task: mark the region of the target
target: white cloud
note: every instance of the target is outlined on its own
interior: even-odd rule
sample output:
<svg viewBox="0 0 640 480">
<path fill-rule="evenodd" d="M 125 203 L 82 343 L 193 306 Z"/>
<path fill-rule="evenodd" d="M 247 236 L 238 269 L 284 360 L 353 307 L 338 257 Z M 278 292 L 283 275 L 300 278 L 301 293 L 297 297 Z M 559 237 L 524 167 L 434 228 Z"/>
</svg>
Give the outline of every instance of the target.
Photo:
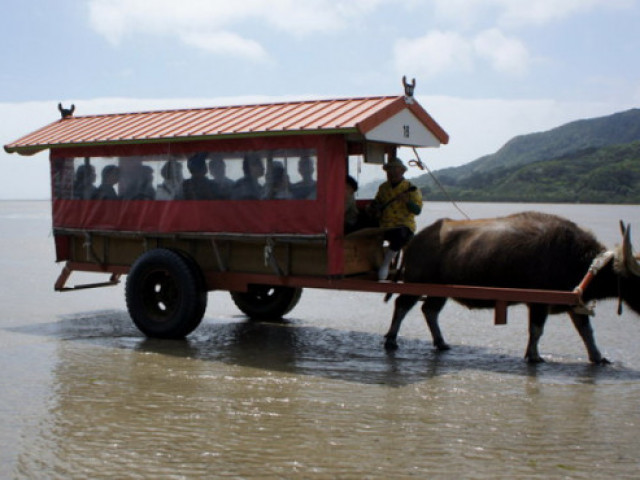
<svg viewBox="0 0 640 480">
<path fill-rule="evenodd" d="M 89 0 L 89 21 L 94 30 L 115 45 L 120 44 L 126 36 L 141 35 L 177 35 L 182 32 L 197 31 L 214 31 L 236 20 L 242 12 L 242 8 L 235 3 L 197 0 L 182 0 L 178 2 L 169 0 Z"/>
<path fill-rule="evenodd" d="M 516 38 L 506 36 L 497 29 L 490 29 L 468 38 L 454 32 L 445 32 L 437 31 L 431 32 L 423 37 L 414 39 L 401 39 L 396 42 L 394 50 L 394 59 L 397 72 L 411 72 L 424 78 L 429 78 L 444 74 L 466 72 L 472 71 L 480 64 L 488 61 L 492 69 L 500 73 L 517 76 L 526 72 L 531 59 L 526 47 Z"/>
<path fill-rule="evenodd" d="M 435 15 L 442 21 L 446 21 L 456 25 L 468 26 L 484 22 L 490 19 L 496 25 L 515 27 L 526 25 L 542 25 L 568 17 L 575 14 L 585 13 L 598 8 L 616 9 L 625 8 L 633 4 L 633 0 L 511 0 L 434 0 Z"/>
<path fill-rule="evenodd" d="M 609 7 L 615 4 L 615 1 L 609 0 L 535 0 L 521 1 L 497 0 L 503 10 L 499 18 L 499 23 L 505 25 L 541 25 L 565 18 L 575 14 L 587 12 L 599 7 Z"/>
<path fill-rule="evenodd" d="M 212 52 L 226 54 L 230 52 L 255 60 L 264 60 L 267 54 L 257 41 L 241 37 L 237 32 L 229 34 L 244 23 L 255 22 L 289 35 L 303 35 L 329 32 L 345 28 L 353 21 L 374 10 L 381 4 L 391 0 L 306 0 L 302 2 L 295 0 L 243 0 L 235 3 L 224 0 L 113 0 L 89 0 L 89 21 L 92 28 L 114 45 L 119 45 L 124 38 L 139 35 L 154 35 L 178 38 L 185 44 Z"/>
<path fill-rule="evenodd" d="M 447 23 L 459 26 L 468 26 L 476 24 L 485 15 L 487 10 L 495 9 L 496 0 L 433 0 L 434 14 L 439 23 Z"/>
<path fill-rule="evenodd" d="M 478 56 L 489 60 L 492 66 L 496 71 L 508 74 L 520 75 L 526 73 L 530 60 L 530 56 L 525 46 L 518 39 L 506 37 L 502 32 L 497 29 L 492 29 L 482 32 L 473 39 L 473 43 L 474 49 Z"/>
<path fill-rule="evenodd" d="M 186 44 L 217 54 L 223 55 L 240 56 L 244 58 L 260 61 L 264 61 L 268 60 L 269 56 L 262 46 L 257 42 L 229 32 L 213 32 L 201 33 L 196 32 L 180 35 L 180 39 Z"/>
<path fill-rule="evenodd" d="M 470 42 L 455 32 L 448 32 L 434 31 L 422 37 L 414 39 L 401 39 L 396 42 L 394 49 L 394 53 L 396 69 L 400 72 L 412 72 L 424 78 L 430 78 L 445 73 L 467 71 L 472 69 L 473 54 Z"/>
<path fill-rule="evenodd" d="M 597 9 L 622 9 L 632 6 L 634 0 L 485 0 L 433 0 L 429 2 L 417 0 L 411 5 L 422 4 L 425 9 L 429 4 L 441 29 L 432 31 L 421 37 L 396 40 L 394 52 L 395 66 L 399 72 L 413 72 L 417 75 L 428 78 L 443 74 L 471 72 L 486 64 L 496 72 L 513 76 L 521 76 L 527 73 L 533 60 L 528 47 L 514 32 L 517 28 L 525 26 L 539 26 Z"/>
</svg>

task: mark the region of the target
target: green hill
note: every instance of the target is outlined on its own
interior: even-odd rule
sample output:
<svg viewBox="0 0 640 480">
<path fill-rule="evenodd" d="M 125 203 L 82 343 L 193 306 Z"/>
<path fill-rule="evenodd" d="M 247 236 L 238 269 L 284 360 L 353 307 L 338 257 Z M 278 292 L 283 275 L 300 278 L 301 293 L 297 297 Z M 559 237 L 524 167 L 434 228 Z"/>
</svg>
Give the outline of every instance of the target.
<svg viewBox="0 0 640 480">
<path fill-rule="evenodd" d="M 433 173 L 454 200 L 476 201 L 622 203 L 640 203 L 640 109 L 634 109 L 609 116 L 573 122 L 548 131 L 515 137 L 494 154 L 482 157 L 468 164 L 458 167 L 439 170 Z M 449 200 L 428 174 L 411 180 L 421 188 L 428 199 L 437 200 Z"/>
<path fill-rule="evenodd" d="M 450 182 L 434 173 L 444 185 L 451 198 L 462 201 L 584 203 L 640 203 L 640 141 L 629 144 L 587 149 L 550 160 L 535 162 L 523 166 L 495 168 L 487 172 L 478 171 L 475 175 L 455 183 Z M 448 196 L 432 184 L 421 186 L 426 199 L 434 200 L 449 200 Z"/>
</svg>

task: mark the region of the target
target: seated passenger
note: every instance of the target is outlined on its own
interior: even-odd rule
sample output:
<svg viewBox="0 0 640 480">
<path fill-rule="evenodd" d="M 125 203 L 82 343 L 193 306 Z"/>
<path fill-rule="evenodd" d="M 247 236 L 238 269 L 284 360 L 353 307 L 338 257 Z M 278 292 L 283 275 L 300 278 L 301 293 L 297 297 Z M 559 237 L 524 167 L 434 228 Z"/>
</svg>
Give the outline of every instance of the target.
<svg viewBox="0 0 640 480">
<path fill-rule="evenodd" d="M 156 194 L 156 200 L 179 200 L 183 198 L 182 186 L 183 184 L 183 165 L 174 159 L 171 159 L 162 166 L 160 173 L 163 178 L 163 182 L 158 186 Z"/>
<path fill-rule="evenodd" d="M 243 170 L 244 176 L 235 183 L 232 192 L 231 198 L 235 200 L 245 200 L 249 199 L 258 200 L 264 198 L 264 187 L 258 182 L 259 178 L 263 177 L 265 173 L 265 169 L 261 159 L 258 155 L 252 154 L 246 154 L 243 160 Z"/>
<path fill-rule="evenodd" d="M 345 217 L 344 226 L 345 234 L 355 231 L 360 227 L 358 225 L 359 221 L 360 213 L 357 207 L 355 197 L 355 193 L 358 189 L 358 183 L 351 175 L 347 175 L 346 179 L 345 194 Z"/>
<path fill-rule="evenodd" d="M 93 198 L 97 189 L 94 184 L 96 179 L 95 167 L 89 164 L 82 164 L 76 170 L 73 189 L 73 199 L 85 199 L 87 200 Z"/>
<path fill-rule="evenodd" d="M 280 162 L 273 162 L 267 175 L 266 190 L 265 199 L 289 199 L 294 198 L 289 190 L 289 179 L 283 164 Z"/>
<path fill-rule="evenodd" d="M 116 165 L 106 165 L 101 172 L 101 183 L 94 193 L 93 199 L 100 200 L 116 200 L 119 198 L 114 186 L 119 182 L 120 170 Z"/>
<path fill-rule="evenodd" d="M 231 198 L 232 190 L 234 185 L 234 181 L 226 176 L 226 165 L 224 160 L 220 155 L 215 155 L 209 162 L 209 173 L 211 174 L 214 187 L 214 195 L 215 199 L 227 199 Z"/>
<path fill-rule="evenodd" d="M 303 180 L 297 182 L 290 187 L 294 198 L 299 199 L 316 199 L 316 181 L 312 178 L 315 171 L 314 162 L 312 158 L 308 156 L 302 156 L 298 163 L 298 171 Z"/>
<path fill-rule="evenodd" d="M 119 161 L 120 174 L 120 178 L 118 186 L 118 192 L 121 199 L 127 200 L 131 200 L 138 194 L 142 166 L 142 157 L 136 156 L 130 156 L 126 157 L 121 157 Z"/>
<path fill-rule="evenodd" d="M 153 187 L 153 179 L 154 173 L 152 167 L 145 165 L 139 167 L 137 182 L 135 185 L 135 189 L 132 200 L 155 200 L 155 190 Z"/>
<path fill-rule="evenodd" d="M 213 183 L 207 176 L 206 153 L 197 153 L 189 158 L 187 162 L 187 167 L 191 175 L 190 179 L 184 180 L 183 184 L 183 195 L 185 200 L 210 200 L 214 199 L 214 187 Z"/>
</svg>

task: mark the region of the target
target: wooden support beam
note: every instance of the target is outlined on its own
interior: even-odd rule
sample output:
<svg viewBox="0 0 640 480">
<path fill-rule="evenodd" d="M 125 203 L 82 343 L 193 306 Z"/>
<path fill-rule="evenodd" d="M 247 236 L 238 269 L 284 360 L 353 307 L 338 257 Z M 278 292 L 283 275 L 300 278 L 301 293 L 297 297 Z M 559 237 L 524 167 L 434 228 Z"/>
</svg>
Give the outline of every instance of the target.
<svg viewBox="0 0 640 480">
<path fill-rule="evenodd" d="M 494 325 L 507 325 L 507 307 L 508 305 L 506 301 L 498 300 L 495 302 L 494 319 Z"/>
</svg>

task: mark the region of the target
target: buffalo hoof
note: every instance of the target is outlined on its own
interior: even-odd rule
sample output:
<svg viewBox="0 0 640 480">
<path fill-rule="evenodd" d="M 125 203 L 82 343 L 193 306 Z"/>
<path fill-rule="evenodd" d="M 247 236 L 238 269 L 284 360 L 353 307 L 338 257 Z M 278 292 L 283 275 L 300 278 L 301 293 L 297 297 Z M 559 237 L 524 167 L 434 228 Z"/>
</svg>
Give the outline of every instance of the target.
<svg viewBox="0 0 640 480">
<path fill-rule="evenodd" d="M 592 362 L 593 363 L 597 365 L 610 365 L 612 362 L 607 359 L 608 358 L 603 357 L 602 358 L 595 360 L 591 360 Z"/>
<path fill-rule="evenodd" d="M 395 339 L 387 338 L 385 339 L 384 348 L 388 351 L 394 351 L 398 349 L 398 345 Z"/>
<path fill-rule="evenodd" d="M 451 349 L 450 345 L 444 342 L 440 342 L 442 343 L 436 343 L 435 346 L 438 351 L 447 351 Z"/>
<path fill-rule="evenodd" d="M 545 360 L 541 357 L 538 355 L 534 356 L 527 356 L 525 357 L 528 363 L 531 364 L 536 364 L 545 363 Z"/>
</svg>

